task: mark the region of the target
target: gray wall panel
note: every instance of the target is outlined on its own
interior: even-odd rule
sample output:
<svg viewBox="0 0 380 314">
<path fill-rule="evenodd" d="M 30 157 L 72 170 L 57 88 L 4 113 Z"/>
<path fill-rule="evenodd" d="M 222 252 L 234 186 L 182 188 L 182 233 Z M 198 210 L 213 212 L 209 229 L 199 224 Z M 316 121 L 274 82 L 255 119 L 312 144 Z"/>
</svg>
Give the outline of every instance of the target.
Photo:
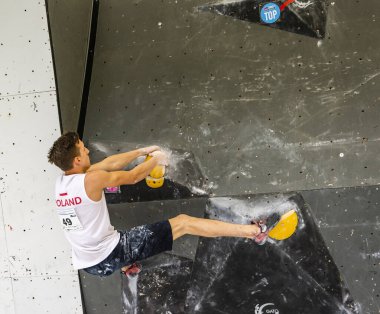
<svg viewBox="0 0 380 314">
<path fill-rule="evenodd" d="M 82 97 L 83 86 L 87 57 L 88 41 L 92 10 L 92 0 L 79 1 L 73 0 L 67 1 L 47 0 L 49 18 L 52 41 L 59 100 L 62 125 L 64 131 L 73 130 L 77 130 L 79 116 Z"/>
<path fill-rule="evenodd" d="M 375 39 L 380 29 L 380 22 L 372 14 L 380 9 L 378 2 L 371 1 L 365 5 L 337 1 L 328 7 L 327 37 L 321 40 L 273 29 L 227 17 L 196 11 L 197 5 L 206 4 L 201 1 L 133 2 L 101 1 L 94 66 L 85 134 L 86 138 L 160 144 L 191 151 L 199 158 L 215 194 L 293 190 L 326 187 L 353 186 L 380 182 L 378 151 L 380 135 L 378 124 L 380 116 L 378 86 L 380 80 L 379 55 L 380 42 Z M 369 175 L 367 163 L 373 167 Z"/>
<path fill-rule="evenodd" d="M 346 282 L 353 296 L 361 305 L 360 313 L 367 314 L 379 312 L 379 283 L 380 278 L 378 270 L 379 266 L 379 218 L 379 187 L 354 188 L 334 189 L 302 192 L 302 194 L 312 210 L 324 239 L 335 262 L 339 268 L 342 277 Z"/>
<path fill-rule="evenodd" d="M 208 189 L 215 195 L 232 195 L 380 184 L 380 141 L 379 121 L 380 41 L 376 40 L 380 30 L 380 2 L 373 0 L 365 2 L 329 1 L 326 38 L 320 40 L 195 10 L 198 5 L 204 5 L 206 1 L 167 1 L 155 2 L 142 0 L 133 2 L 101 1 L 93 73 L 84 138 L 91 143 L 127 143 L 156 144 L 193 152 L 209 182 Z M 369 294 L 378 295 L 378 277 L 368 278 L 372 272 L 371 258 L 377 258 L 376 231 L 379 225 L 367 223 L 376 218 L 372 206 L 370 211 L 363 204 L 372 200 L 366 193 L 376 187 L 364 187 L 361 192 L 356 189 L 348 189 L 340 195 L 347 201 L 333 207 L 332 200 L 336 190 L 306 191 L 306 198 L 317 217 L 324 237 L 354 296 L 363 306 L 363 313 L 369 313 L 378 307 L 378 301 Z M 367 285 L 369 290 L 362 292 L 358 281 Z M 170 207 L 173 203 L 162 201 L 162 206 Z M 356 210 L 344 216 L 346 208 Z M 352 236 L 350 221 L 355 231 Z M 345 242 L 349 251 L 343 251 Z M 137 203 L 136 208 L 145 204 Z"/>
</svg>

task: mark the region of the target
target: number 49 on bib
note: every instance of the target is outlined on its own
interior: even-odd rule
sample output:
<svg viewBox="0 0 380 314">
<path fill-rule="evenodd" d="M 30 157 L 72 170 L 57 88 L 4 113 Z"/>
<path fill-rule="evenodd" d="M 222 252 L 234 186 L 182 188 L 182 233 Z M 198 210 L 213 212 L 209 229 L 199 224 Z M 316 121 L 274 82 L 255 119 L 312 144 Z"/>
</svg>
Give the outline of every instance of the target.
<svg viewBox="0 0 380 314">
<path fill-rule="evenodd" d="M 64 229 L 68 231 L 73 230 L 79 230 L 83 229 L 83 228 L 75 212 L 74 213 L 66 214 L 60 214 L 60 220 L 62 225 Z"/>
</svg>

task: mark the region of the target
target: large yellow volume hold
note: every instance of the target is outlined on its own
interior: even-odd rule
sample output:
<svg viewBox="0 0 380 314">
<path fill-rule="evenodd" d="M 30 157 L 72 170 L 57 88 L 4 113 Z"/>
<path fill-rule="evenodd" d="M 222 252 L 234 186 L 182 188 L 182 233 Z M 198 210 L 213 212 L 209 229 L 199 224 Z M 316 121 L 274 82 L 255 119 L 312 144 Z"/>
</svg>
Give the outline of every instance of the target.
<svg viewBox="0 0 380 314">
<path fill-rule="evenodd" d="M 295 210 L 291 210 L 282 215 L 280 220 L 274 228 L 268 233 L 269 237 L 270 237 L 276 240 L 283 240 L 289 238 L 296 230 L 298 223 L 298 218 L 297 214 Z"/>
<path fill-rule="evenodd" d="M 166 167 L 162 165 L 158 165 L 149 173 L 151 174 L 147 177 L 146 178 L 146 182 L 149 187 L 154 188 L 158 188 L 162 186 L 164 182 L 165 168 Z M 146 161 L 147 161 L 152 158 L 151 156 L 147 156 L 145 160 Z"/>
</svg>

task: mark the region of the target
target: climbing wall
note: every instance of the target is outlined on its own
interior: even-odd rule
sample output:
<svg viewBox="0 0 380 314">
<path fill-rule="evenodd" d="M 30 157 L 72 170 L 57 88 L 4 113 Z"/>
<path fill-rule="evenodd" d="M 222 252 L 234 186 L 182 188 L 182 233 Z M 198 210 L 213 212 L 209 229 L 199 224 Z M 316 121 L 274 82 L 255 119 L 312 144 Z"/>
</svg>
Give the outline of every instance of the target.
<svg viewBox="0 0 380 314">
<path fill-rule="evenodd" d="M 374 0 L 359 2 L 312 0 L 275 1 L 281 8 L 281 18 L 272 24 L 264 23 L 258 13 L 265 1 L 155 1 L 99 1 L 99 11 L 84 139 L 92 151 L 93 160 L 99 160 L 109 153 L 142 145 L 159 144 L 175 156 L 180 152 L 189 157 L 191 167 L 181 167 L 166 179 L 172 188 L 178 183 L 185 188 L 182 193 L 144 193 L 138 200 L 130 190 L 109 199 L 114 224 L 122 229 L 129 216 L 118 208 L 177 208 L 185 212 L 191 209 L 191 202 L 210 197 L 250 197 L 259 193 L 277 193 L 291 191 L 305 191 L 315 203 L 319 196 L 328 195 L 325 203 L 310 207 L 311 222 L 318 232 L 323 251 L 332 252 L 333 278 L 343 278 L 339 289 L 327 296 L 344 313 L 352 312 L 374 313 L 379 307 L 377 284 L 379 283 L 376 235 L 379 225 L 376 210 L 366 211 L 369 194 L 380 182 L 379 162 L 380 116 L 378 90 L 380 68 L 379 41 L 375 40 L 380 30 L 380 4 Z M 85 303 L 96 311 L 108 310 L 143 311 L 149 308 L 145 298 L 138 306 L 131 301 L 138 293 L 138 282 L 124 282 L 117 273 L 111 278 L 98 280 L 82 274 L 87 283 Z M 214 245 L 202 240 L 195 248 L 199 255 L 173 256 L 175 266 L 187 271 L 190 263 L 197 265 L 209 256 L 219 257 L 226 253 L 213 250 Z M 213 287 L 223 294 L 207 295 L 209 304 L 191 303 L 191 290 L 197 281 L 185 292 L 177 291 L 188 313 L 205 310 L 209 314 L 212 306 L 223 301 L 225 282 L 221 281 Z M 350 200 L 346 207 L 330 208 L 335 191 L 330 194 L 325 190 L 360 186 L 365 196 L 356 203 L 358 190 L 354 189 L 343 195 Z M 100 286 L 107 292 L 116 280 L 122 288 L 114 298 L 123 302 L 115 309 L 95 296 Z M 165 262 L 157 260 L 156 266 L 161 269 L 150 293 L 156 296 L 157 303 L 161 302 L 160 288 L 161 278 L 166 276 Z M 355 289 L 345 295 L 357 303 L 351 308 L 341 300 L 336 301 L 337 291 L 351 291 L 355 285 L 371 286 L 365 293 Z M 365 218 L 364 227 L 370 226 L 372 234 L 361 229 L 354 204 Z M 155 271 L 148 267 L 146 274 L 140 277 L 142 284 L 148 282 Z M 239 278 L 232 276 L 237 269 L 232 269 L 224 279 L 234 285 Z M 357 273 L 364 264 L 363 276 L 350 276 L 350 262 Z M 292 308 L 292 313 L 304 313 L 302 307 Z M 351 251 L 345 251 L 345 243 L 354 243 Z M 322 217 L 312 217 L 313 210 L 320 210 Z M 342 209 L 348 211 L 347 220 L 341 219 Z M 338 310 L 333 307 L 326 310 L 334 313 Z M 199 205 L 205 215 L 207 207 Z M 325 285 L 321 294 L 329 293 Z M 344 240 L 339 236 L 344 228 Z M 328 213 L 325 226 L 323 215 Z M 189 245 L 188 250 L 193 251 L 194 246 Z"/>
<path fill-rule="evenodd" d="M 377 88 L 379 81 L 379 41 L 374 40 L 380 28 L 380 22 L 375 13 L 380 8 L 377 0 L 365 3 L 340 1 L 328 2 L 318 1 L 304 9 L 289 5 L 284 11 L 300 12 L 314 10 L 323 4 L 325 10 L 320 18 L 326 18 L 324 38 L 318 38 L 270 27 L 253 22 L 202 10 L 210 2 L 198 1 L 168 1 L 153 3 L 146 1 L 100 1 L 95 57 L 86 122 L 85 138 L 137 143 L 154 143 L 191 152 L 199 159 L 210 191 L 216 195 L 314 189 L 377 184 L 380 179 L 377 157 L 379 153 L 379 102 Z M 231 1 L 220 2 L 228 6 Z"/>
<path fill-rule="evenodd" d="M 47 10 L 49 22 L 49 27 L 53 51 L 53 56 L 56 73 L 56 84 L 59 97 L 58 98 L 60 106 L 60 116 L 64 132 L 78 129 L 78 124 L 84 85 L 84 79 L 87 61 L 88 41 L 92 11 L 92 0 L 79 1 L 71 0 L 60 1 L 58 0 L 46 0 Z"/>
</svg>

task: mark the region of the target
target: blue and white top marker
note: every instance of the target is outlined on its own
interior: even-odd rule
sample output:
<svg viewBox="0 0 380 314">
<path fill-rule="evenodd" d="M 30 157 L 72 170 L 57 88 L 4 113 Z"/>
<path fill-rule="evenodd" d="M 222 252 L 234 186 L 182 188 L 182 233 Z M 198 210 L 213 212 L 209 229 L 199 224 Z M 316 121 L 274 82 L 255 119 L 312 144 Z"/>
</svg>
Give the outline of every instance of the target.
<svg viewBox="0 0 380 314">
<path fill-rule="evenodd" d="M 271 2 L 266 4 L 261 8 L 260 15 L 260 17 L 263 22 L 269 24 L 276 22 L 280 17 L 280 12 L 281 14 L 280 7 L 275 3 Z"/>
</svg>

